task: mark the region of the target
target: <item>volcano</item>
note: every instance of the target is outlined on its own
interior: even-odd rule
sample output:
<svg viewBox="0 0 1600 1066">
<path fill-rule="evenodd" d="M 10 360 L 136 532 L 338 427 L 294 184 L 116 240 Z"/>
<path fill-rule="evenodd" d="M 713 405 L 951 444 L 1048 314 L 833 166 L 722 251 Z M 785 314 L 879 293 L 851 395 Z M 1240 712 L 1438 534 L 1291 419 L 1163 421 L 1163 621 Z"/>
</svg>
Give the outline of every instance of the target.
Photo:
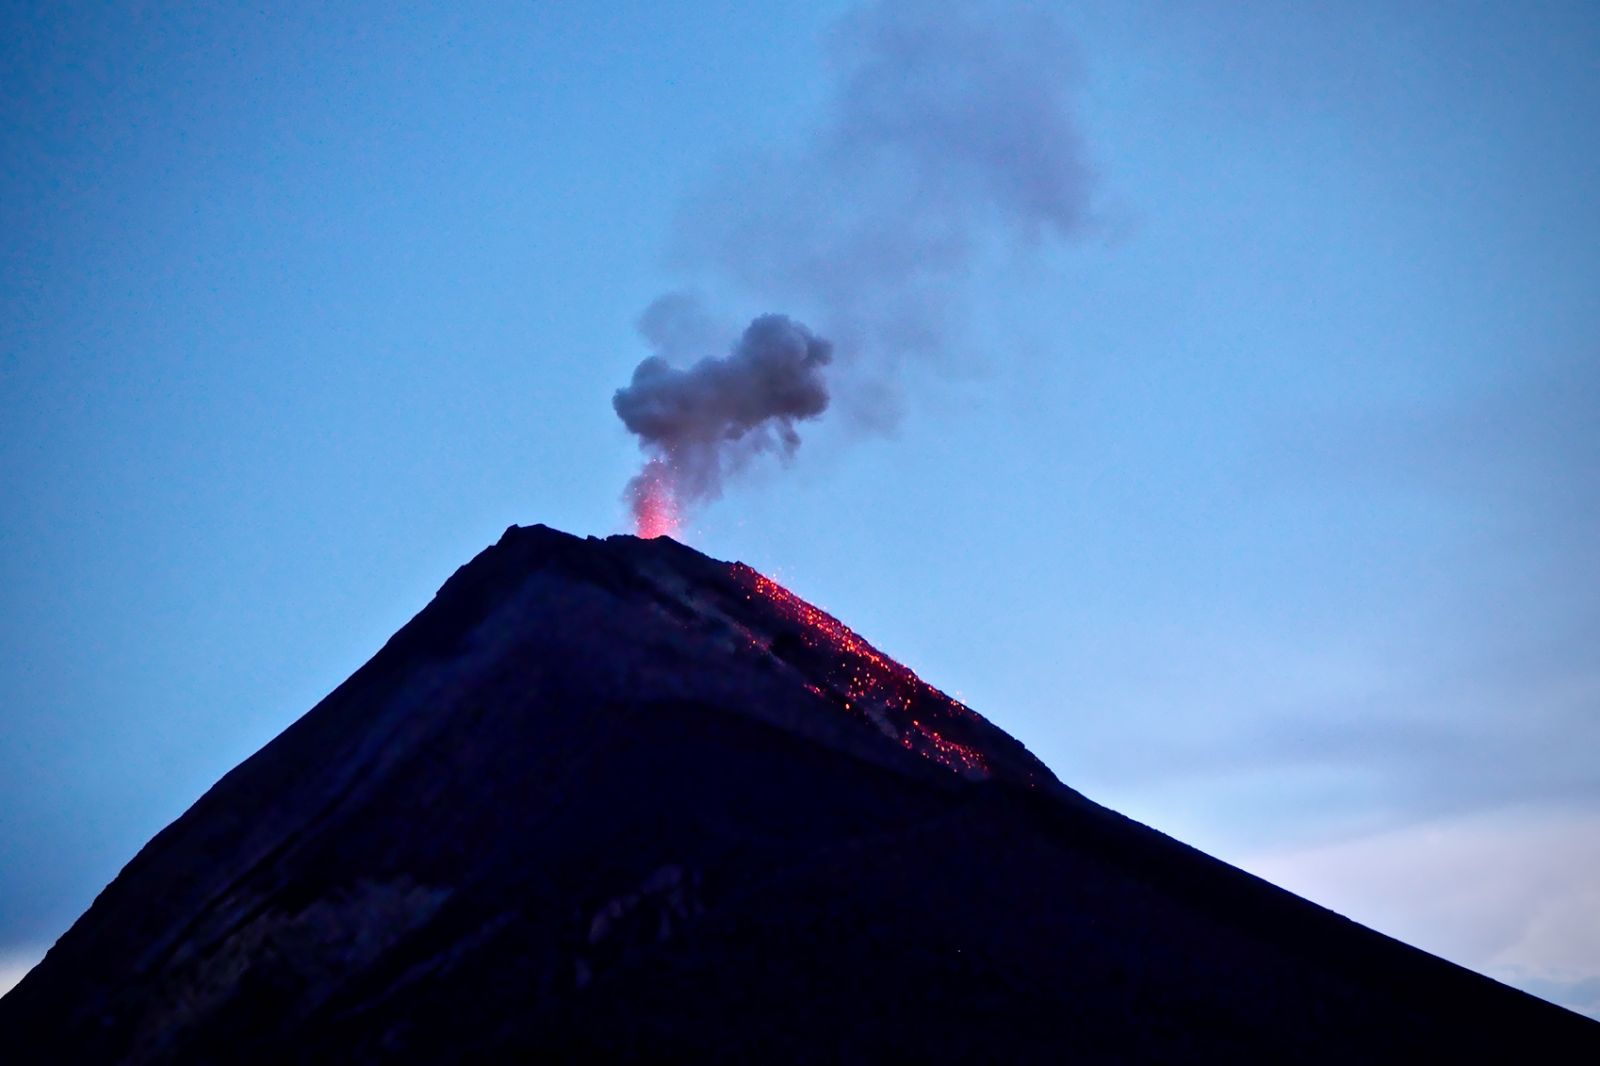
<svg viewBox="0 0 1600 1066">
<path fill-rule="evenodd" d="M 1085 799 L 992 723 L 927 684 L 835 619 L 745 566 L 714 561 L 667 538 L 585 539 L 541 527 L 513 528 L 466 566 L 360 670 L 149 842 L 0 1006 L 0 1046 L 11 1063 L 666 1061 L 726 1062 L 873 1061 L 1478 1061 L 1600 1056 L 1600 1025 L 1368 930 Z"/>
</svg>

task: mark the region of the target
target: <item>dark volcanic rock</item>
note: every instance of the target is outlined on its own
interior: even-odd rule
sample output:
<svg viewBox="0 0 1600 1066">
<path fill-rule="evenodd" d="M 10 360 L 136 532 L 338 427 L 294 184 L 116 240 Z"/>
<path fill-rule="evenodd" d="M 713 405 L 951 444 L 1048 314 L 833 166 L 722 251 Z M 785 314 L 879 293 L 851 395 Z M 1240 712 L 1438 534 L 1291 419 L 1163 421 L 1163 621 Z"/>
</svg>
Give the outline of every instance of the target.
<svg viewBox="0 0 1600 1066">
<path fill-rule="evenodd" d="M 0 1007 L 0 1043 L 9 1062 L 440 1062 L 525 1060 L 788 1061 L 1503 1061 L 1600 1055 L 1600 1026 L 1367 930 L 1082 799 L 1008 736 L 750 569 L 713 561 L 669 540 L 582 540 L 539 527 L 513 529 L 465 568 L 362 669 L 149 843 Z"/>
</svg>

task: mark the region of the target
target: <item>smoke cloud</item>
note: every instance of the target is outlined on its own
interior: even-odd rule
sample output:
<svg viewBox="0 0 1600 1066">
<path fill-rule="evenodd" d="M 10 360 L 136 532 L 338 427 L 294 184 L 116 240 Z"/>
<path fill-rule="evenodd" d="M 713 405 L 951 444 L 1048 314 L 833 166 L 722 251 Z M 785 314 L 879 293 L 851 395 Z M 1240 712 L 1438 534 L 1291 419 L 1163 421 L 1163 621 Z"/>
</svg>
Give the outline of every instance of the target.
<svg viewBox="0 0 1600 1066">
<path fill-rule="evenodd" d="M 641 319 L 641 331 L 656 338 L 658 351 L 639 364 L 629 385 L 613 394 L 613 409 L 651 457 L 644 471 L 630 482 L 627 495 L 640 529 L 672 525 L 676 509 L 718 497 L 725 474 L 755 453 L 774 450 L 789 458 L 800 444 L 796 423 L 819 417 L 828 407 L 829 393 L 821 372 L 832 360 L 832 346 L 799 323 L 777 313 L 756 317 L 727 356 L 702 358 L 687 369 L 678 369 L 659 353 L 696 334 L 701 316 L 697 305 L 683 296 L 668 296 L 652 305 Z"/>
<path fill-rule="evenodd" d="M 837 351 L 832 384 L 853 423 L 882 426 L 895 419 L 896 381 L 911 363 L 946 369 L 963 357 L 968 281 L 980 264 L 997 259 L 1014 265 L 1046 245 L 1081 234 L 1088 224 L 1090 179 L 1072 104 L 1076 81 L 1070 40 L 1049 12 L 1025 4 L 884 0 L 845 17 L 828 40 L 831 89 L 823 115 L 801 144 L 789 150 L 755 149 L 723 165 L 680 212 L 669 254 L 673 263 L 702 287 L 761 306 L 786 306 L 816 325 L 831 342 L 782 315 L 761 315 L 727 356 L 706 360 L 712 317 L 682 295 L 656 301 L 639 325 L 653 351 L 615 400 L 616 410 L 647 454 L 647 466 L 626 493 L 637 519 L 675 501 L 688 508 L 718 495 L 725 478 L 762 449 L 791 456 L 800 442 L 796 424 L 819 416 L 829 403 L 822 372 Z M 690 370 L 678 371 L 672 364 L 699 357 Z M 775 344 L 787 355 L 758 354 Z"/>
</svg>

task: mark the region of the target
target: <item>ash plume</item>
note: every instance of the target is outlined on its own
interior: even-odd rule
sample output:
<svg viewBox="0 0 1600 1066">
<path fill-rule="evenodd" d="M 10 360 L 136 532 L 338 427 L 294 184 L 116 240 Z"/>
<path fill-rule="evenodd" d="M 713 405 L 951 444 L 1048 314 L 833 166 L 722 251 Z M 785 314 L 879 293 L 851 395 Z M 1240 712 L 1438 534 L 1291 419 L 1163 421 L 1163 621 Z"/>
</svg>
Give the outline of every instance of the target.
<svg viewBox="0 0 1600 1066">
<path fill-rule="evenodd" d="M 985 265 L 1030 263 L 1039 250 L 1088 230 L 1091 177 L 1074 115 L 1075 67 L 1070 39 L 1049 11 L 1026 4 L 886 0 L 867 5 L 841 21 L 828 40 L 831 89 L 823 115 L 799 145 L 786 149 L 753 149 L 726 163 L 687 201 L 676 222 L 669 260 L 699 287 L 759 306 L 791 308 L 831 339 L 838 356 L 831 383 L 851 425 L 883 428 L 896 421 L 898 381 L 907 367 L 923 363 L 942 372 L 970 357 L 963 339 L 971 276 Z M 704 352 L 710 316 L 678 303 L 664 313 L 655 304 L 640 325 L 656 353 L 639 366 L 632 385 L 618 393 L 617 409 L 652 463 L 630 487 L 628 498 L 639 516 L 639 501 L 673 493 L 688 506 L 717 496 L 724 478 L 763 444 L 791 455 L 799 440 L 794 424 L 822 413 L 778 418 L 766 439 L 744 427 L 729 437 L 695 431 L 690 445 L 642 433 L 630 395 L 666 389 L 685 409 L 716 410 L 721 402 L 699 398 L 717 377 L 696 367 L 675 378 L 666 373 L 692 335 Z M 811 370 L 822 397 L 821 366 Z"/>
<path fill-rule="evenodd" d="M 796 423 L 821 416 L 830 400 L 822 372 L 832 358 L 832 346 L 799 323 L 779 314 L 762 315 L 751 322 L 733 348 L 724 356 L 708 356 L 681 370 L 660 354 L 696 337 L 699 323 L 698 307 L 683 296 L 669 296 L 655 302 L 641 320 L 641 331 L 656 338 L 657 351 L 638 365 L 628 386 L 613 394 L 613 408 L 650 457 L 644 470 L 630 482 L 627 495 L 639 527 L 672 526 L 675 511 L 719 496 L 724 475 L 755 453 L 774 450 L 791 457 L 800 443 Z"/>
</svg>

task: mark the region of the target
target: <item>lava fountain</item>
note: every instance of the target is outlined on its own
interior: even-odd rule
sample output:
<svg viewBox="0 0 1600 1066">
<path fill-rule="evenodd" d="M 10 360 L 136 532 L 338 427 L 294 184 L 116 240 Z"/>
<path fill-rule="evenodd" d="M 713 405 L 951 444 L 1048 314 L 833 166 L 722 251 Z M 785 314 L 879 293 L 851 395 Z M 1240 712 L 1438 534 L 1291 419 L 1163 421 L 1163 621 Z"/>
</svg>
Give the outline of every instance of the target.
<svg viewBox="0 0 1600 1066">
<path fill-rule="evenodd" d="M 631 500 L 637 535 L 646 539 L 674 534 L 680 526 L 680 514 L 668 464 L 663 459 L 651 459 L 631 483 L 629 495 Z"/>
</svg>

